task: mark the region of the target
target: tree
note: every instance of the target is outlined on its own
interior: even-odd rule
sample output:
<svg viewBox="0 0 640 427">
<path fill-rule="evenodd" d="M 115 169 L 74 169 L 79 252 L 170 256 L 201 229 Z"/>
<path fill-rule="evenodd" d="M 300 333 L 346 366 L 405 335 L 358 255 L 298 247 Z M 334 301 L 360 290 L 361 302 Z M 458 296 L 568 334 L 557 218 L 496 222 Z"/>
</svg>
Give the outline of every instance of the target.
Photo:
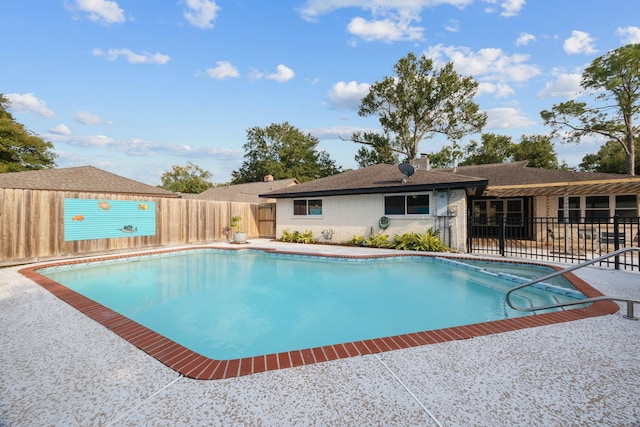
<svg viewBox="0 0 640 427">
<path fill-rule="evenodd" d="M 437 134 L 442 134 L 453 140 L 458 140 L 468 134 L 480 132 L 487 119 L 486 113 L 480 112 L 479 107 L 473 100 L 479 84 L 472 78 L 459 76 L 454 69 L 452 63 L 445 64 L 442 68 L 434 69 L 433 61 L 423 55 L 419 60 L 412 52 L 405 57 L 401 58 L 394 67 L 396 77 L 388 76 L 371 86 L 367 95 L 362 99 L 358 114 L 362 116 L 379 115 L 379 120 L 385 134 L 395 136 L 391 147 L 397 152 L 404 153 L 410 161 L 417 157 L 420 141 L 431 138 Z M 353 142 L 363 142 L 354 138 Z"/>
<path fill-rule="evenodd" d="M 557 155 L 550 136 L 546 135 L 531 135 L 533 136 L 522 135 L 519 143 L 513 146 L 512 161 L 528 160 L 527 166 L 532 167 L 550 169 L 558 169 L 559 165 Z"/>
<path fill-rule="evenodd" d="M 356 154 L 354 158 L 361 168 L 364 167 L 376 164 L 398 164 L 398 155 L 395 153 L 387 136 L 376 133 L 363 133 L 357 132 L 353 134 L 353 139 L 360 141 L 364 144 L 371 146 L 371 148 L 361 147 Z"/>
<path fill-rule="evenodd" d="M 588 106 L 586 102 L 569 101 L 554 105 L 551 111 L 544 110 L 540 113 L 544 123 L 552 127 L 554 137 L 566 131 L 563 135 L 564 142 L 579 142 L 584 135 L 600 135 L 619 144 L 626 157 L 626 174 L 635 176 L 635 146 L 634 137 L 640 130 L 634 123 L 640 112 L 640 44 L 630 44 L 611 51 L 595 60 L 583 71 L 581 85 L 584 89 L 594 91 L 596 105 Z"/>
<path fill-rule="evenodd" d="M 626 156 L 620 145 L 615 141 L 607 141 L 599 150 L 596 154 L 588 154 L 583 157 L 579 167 L 582 170 L 593 172 L 624 174 L 626 173 Z M 636 175 L 640 174 L 640 157 L 636 157 L 634 171 Z M 640 139 L 635 139 L 635 149 L 637 153 L 640 146 Z"/>
<path fill-rule="evenodd" d="M 464 157 L 464 151 L 457 142 L 453 142 L 452 145 L 443 146 L 440 151 L 428 153 L 427 155 L 431 167 L 436 168 L 451 168 L 457 166 Z"/>
<path fill-rule="evenodd" d="M 190 193 L 201 193 L 212 186 L 211 177 L 211 173 L 188 161 L 186 166 L 173 165 L 171 170 L 163 173 L 161 179 L 162 183 L 160 187 L 173 192 Z"/>
<path fill-rule="evenodd" d="M 449 167 L 498 163 L 527 160 L 529 167 L 559 169 L 557 155 L 549 136 L 543 135 L 521 136 L 520 143 L 514 143 L 509 136 L 486 133 L 481 135 L 481 143 L 471 140 L 466 147 L 461 147 L 455 142 L 451 145 L 444 147 L 438 152 L 428 154 L 431 165 L 436 168 L 445 168 Z M 562 169 L 566 168 L 563 164 Z"/>
<path fill-rule="evenodd" d="M 239 170 L 232 172 L 232 183 L 236 184 L 262 181 L 265 176 L 270 174 L 276 179 L 296 178 L 299 182 L 303 182 L 340 173 L 342 168 L 337 167 L 334 160 L 324 151 L 317 151 L 318 139 L 309 134 L 305 134 L 287 122 L 280 124 L 271 124 L 265 128 L 253 127 L 247 131 L 247 141 L 243 147 L 245 151 L 244 161 Z"/>
<path fill-rule="evenodd" d="M 465 149 L 465 157 L 460 163 L 461 166 L 468 165 L 474 165 L 500 163 L 511 161 L 513 157 L 514 145 L 511 136 L 499 135 L 492 133 L 486 133 L 481 135 L 481 142 L 471 141 Z"/>
<path fill-rule="evenodd" d="M 17 122 L 8 110 L 10 101 L 0 93 L 0 173 L 7 172 L 13 172 L 33 170 L 48 169 L 55 167 L 55 160 L 56 156 L 53 152 L 53 144 L 42 139 L 26 129 L 23 125 Z"/>
</svg>

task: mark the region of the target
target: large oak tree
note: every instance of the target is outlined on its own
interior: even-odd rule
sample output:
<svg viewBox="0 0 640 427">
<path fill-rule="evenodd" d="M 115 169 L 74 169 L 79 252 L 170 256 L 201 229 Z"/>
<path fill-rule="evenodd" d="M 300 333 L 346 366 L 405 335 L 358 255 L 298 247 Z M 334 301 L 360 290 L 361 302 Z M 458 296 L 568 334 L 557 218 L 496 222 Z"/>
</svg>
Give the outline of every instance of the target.
<svg viewBox="0 0 640 427">
<path fill-rule="evenodd" d="M 279 124 L 272 124 L 264 128 L 255 126 L 247 131 L 247 141 L 243 147 L 245 151 L 244 160 L 239 170 L 232 172 L 232 183 L 237 184 L 262 181 L 266 175 L 271 175 L 276 179 L 296 178 L 299 182 L 303 182 L 340 173 L 342 168 L 337 167 L 335 163 L 326 152 L 317 149 L 319 141 L 316 137 L 304 133 L 287 122 Z"/>
<path fill-rule="evenodd" d="M 611 51 L 595 60 L 583 71 L 581 84 L 583 88 L 592 92 L 594 96 L 593 103 L 589 104 L 572 100 L 554 105 L 550 111 L 545 110 L 540 113 L 544 123 L 552 127 L 554 136 L 560 136 L 564 142 L 579 142 L 582 137 L 589 135 L 600 135 L 606 137 L 608 141 L 615 141 L 626 155 L 626 174 L 635 176 L 635 136 L 640 133 L 640 128 L 636 124 L 640 111 L 640 44 L 630 44 Z"/>
<path fill-rule="evenodd" d="M 471 77 L 460 76 L 450 62 L 439 68 L 434 67 L 433 60 L 423 55 L 419 59 L 411 52 L 405 57 L 401 58 L 394 67 L 395 76 L 388 76 L 372 85 L 367 95 L 363 98 L 358 112 L 360 116 L 378 115 L 380 124 L 385 134 L 390 136 L 392 147 L 396 152 L 405 154 L 408 161 L 417 157 L 420 142 L 440 134 L 451 140 L 458 140 L 466 135 L 480 132 L 486 122 L 487 116 L 473 100 L 479 84 Z M 370 145 L 367 141 L 359 140 L 354 136 L 353 141 Z"/>
</svg>

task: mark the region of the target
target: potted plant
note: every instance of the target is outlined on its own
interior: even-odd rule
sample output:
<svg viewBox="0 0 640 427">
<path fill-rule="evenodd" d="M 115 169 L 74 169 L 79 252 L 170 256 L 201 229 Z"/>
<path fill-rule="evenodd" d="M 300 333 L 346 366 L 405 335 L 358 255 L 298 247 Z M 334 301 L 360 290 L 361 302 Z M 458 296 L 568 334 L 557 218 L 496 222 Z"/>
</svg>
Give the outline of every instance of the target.
<svg viewBox="0 0 640 427">
<path fill-rule="evenodd" d="M 241 231 L 240 225 L 240 221 L 243 219 L 239 216 L 233 216 L 230 221 L 230 225 L 231 227 L 234 231 L 234 237 L 233 241 L 237 243 L 242 243 L 246 242 L 247 234 L 246 232 Z"/>
</svg>

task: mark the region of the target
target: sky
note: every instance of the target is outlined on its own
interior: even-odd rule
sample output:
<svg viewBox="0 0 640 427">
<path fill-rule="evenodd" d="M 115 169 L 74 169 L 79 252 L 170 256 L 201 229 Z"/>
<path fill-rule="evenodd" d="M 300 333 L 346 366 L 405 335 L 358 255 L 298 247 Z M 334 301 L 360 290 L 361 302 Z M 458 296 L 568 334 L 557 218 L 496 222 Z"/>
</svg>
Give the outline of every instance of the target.
<svg viewBox="0 0 640 427">
<path fill-rule="evenodd" d="M 483 131 L 512 136 L 517 143 L 522 135 L 549 134 L 538 113 L 570 99 L 590 100 L 579 86 L 582 71 L 597 57 L 628 43 L 640 43 L 640 2 L 636 0 L 253 0 L 6 0 L 0 7 L 0 27 L 5 37 L 0 50 L 0 92 L 11 101 L 10 112 L 26 128 L 54 145 L 57 167 L 93 166 L 152 185 L 160 185 L 162 173 L 191 162 L 211 173 L 214 184 L 230 181 L 232 171 L 241 168 L 248 129 L 286 122 L 319 139 L 318 150 L 324 150 L 342 169 L 358 168 L 354 155 L 361 146 L 345 140 L 355 131 L 380 131 L 378 116 L 360 117 L 357 109 L 372 84 L 394 74 L 393 66 L 410 52 L 432 58 L 438 67 L 452 61 L 457 72 L 480 82 L 475 100 L 489 118 Z M 592 137 L 577 144 L 554 144 L 560 160 L 575 168 L 586 153 L 596 153 L 604 141 Z M 419 152 L 434 152 L 452 142 L 440 136 L 421 142 Z M 481 140 L 478 133 L 461 142 Z"/>
</svg>

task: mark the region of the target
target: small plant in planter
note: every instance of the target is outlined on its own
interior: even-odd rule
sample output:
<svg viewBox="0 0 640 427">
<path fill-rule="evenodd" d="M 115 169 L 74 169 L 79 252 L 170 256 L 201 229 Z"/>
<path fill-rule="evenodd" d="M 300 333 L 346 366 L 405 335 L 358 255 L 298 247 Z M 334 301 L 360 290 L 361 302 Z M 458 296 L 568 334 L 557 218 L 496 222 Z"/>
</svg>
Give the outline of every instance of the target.
<svg viewBox="0 0 640 427">
<path fill-rule="evenodd" d="M 234 231 L 234 237 L 233 241 L 237 243 L 241 243 L 246 242 L 247 238 L 247 233 L 242 231 L 241 232 L 240 221 L 243 219 L 239 216 L 233 216 L 230 221 L 230 225 L 231 227 Z"/>
</svg>

